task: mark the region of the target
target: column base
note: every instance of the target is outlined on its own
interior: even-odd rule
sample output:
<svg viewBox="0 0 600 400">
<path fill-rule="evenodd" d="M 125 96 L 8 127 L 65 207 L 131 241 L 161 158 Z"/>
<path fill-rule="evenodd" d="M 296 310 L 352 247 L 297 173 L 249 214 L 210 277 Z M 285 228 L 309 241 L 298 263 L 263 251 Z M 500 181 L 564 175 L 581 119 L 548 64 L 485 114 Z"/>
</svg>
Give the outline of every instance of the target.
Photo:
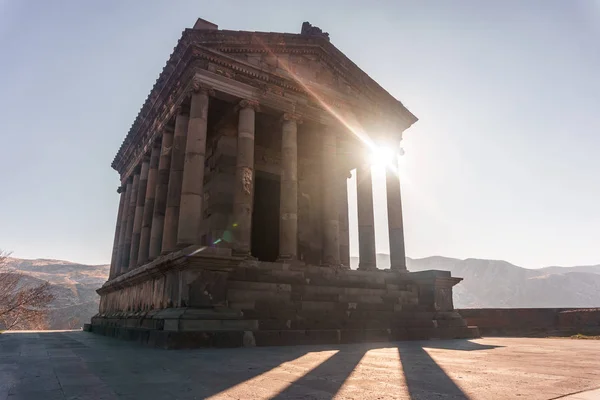
<svg viewBox="0 0 600 400">
<path fill-rule="evenodd" d="M 373 271 L 378 270 L 378 269 L 375 263 L 371 264 L 361 263 L 363 264 L 359 264 L 358 270 L 365 271 Z"/>
<path fill-rule="evenodd" d="M 304 266 L 307 264 L 303 261 L 296 259 L 298 258 L 281 257 L 281 256 L 274 262 L 288 264 L 295 266 Z"/>
<path fill-rule="evenodd" d="M 258 259 L 257 258 L 251 255 L 252 254 L 248 251 L 236 251 L 234 248 L 232 251 L 232 256 L 237 257 L 244 258 L 242 259 L 254 261 Z"/>
</svg>

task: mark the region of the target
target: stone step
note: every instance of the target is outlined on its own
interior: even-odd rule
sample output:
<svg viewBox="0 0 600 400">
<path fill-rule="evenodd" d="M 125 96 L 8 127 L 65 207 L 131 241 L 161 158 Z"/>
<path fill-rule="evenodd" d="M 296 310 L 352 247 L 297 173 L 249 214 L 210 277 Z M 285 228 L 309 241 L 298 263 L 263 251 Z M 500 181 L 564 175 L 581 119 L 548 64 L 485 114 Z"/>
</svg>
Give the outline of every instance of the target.
<svg viewBox="0 0 600 400">
<path fill-rule="evenodd" d="M 90 332 L 127 340 L 137 341 L 150 346 L 172 349 L 179 349 L 205 347 L 236 347 L 267 346 L 310 344 L 334 344 L 372 342 L 388 342 L 406 340 L 450 339 L 471 339 L 480 337 L 478 329 L 474 327 L 452 328 L 416 328 L 394 329 L 355 329 L 291 330 L 237 331 L 210 331 L 206 332 L 198 331 L 176 332 L 96 325 L 89 326 Z"/>
</svg>

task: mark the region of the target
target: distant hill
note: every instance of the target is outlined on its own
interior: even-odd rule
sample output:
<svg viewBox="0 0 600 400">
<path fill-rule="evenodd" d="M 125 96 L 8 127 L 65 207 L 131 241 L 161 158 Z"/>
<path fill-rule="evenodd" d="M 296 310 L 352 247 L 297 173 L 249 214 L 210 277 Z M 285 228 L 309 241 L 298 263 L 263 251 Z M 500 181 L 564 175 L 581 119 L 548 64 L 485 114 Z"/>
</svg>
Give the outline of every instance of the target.
<svg viewBox="0 0 600 400">
<path fill-rule="evenodd" d="M 457 308 L 473 308 L 564 307 L 600 307 L 600 265 L 568 267 L 550 267 L 538 269 L 529 269 L 516 266 L 505 261 L 470 259 L 462 260 L 437 256 L 420 259 L 407 259 L 408 271 L 418 271 L 435 269 L 451 271 L 452 275 L 465 279 L 454 288 L 454 303 Z M 58 260 L 48 260 L 44 259 L 30 260 L 10 258 L 8 262 L 9 267 L 25 274 L 30 281 L 37 282 L 49 281 L 56 298 L 52 304 L 49 321 L 51 329 L 79 328 L 98 312 L 99 297 L 95 291 L 106 281 L 110 265 L 87 265 Z M 378 267 L 384 269 L 389 267 L 389 254 L 377 254 Z M 351 257 L 351 266 L 355 269 L 358 265 L 358 257 Z"/>
<path fill-rule="evenodd" d="M 107 280 L 110 265 L 88 265 L 73 263 L 66 261 L 41 259 L 31 260 L 8 258 L 8 267 L 26 275 L 28 281 L 34 284 L 46 281 L 50 283 L 55 299 L 51 305 L 49 320 L 50 329 L 74 329 L 82 327 L 98 311 L 99 297 L 95 291 Z"/>
<path fill-rule="evenodd" d="M 464 260 L 435 256 L 421 259 L 407 259 L 407 268 L 411 271 L 419 271 L 433 269 L 450 271 L 453 276 L 464 278 L 454 289 L 454 303 L 456 308 L 516 308 L 539 307 L 600 307 L 600 265 L 569 267 L 550 267 L 538 269 L 529 269 L 516 266 L 505 261 L 495 260 L 468 259 Z M 389 254 L 377 254 L 378 268 L 389 268 Z M 351 262 L 352 269 L 358 267 L 358 257 L 352 257 Z"/>
</svg>

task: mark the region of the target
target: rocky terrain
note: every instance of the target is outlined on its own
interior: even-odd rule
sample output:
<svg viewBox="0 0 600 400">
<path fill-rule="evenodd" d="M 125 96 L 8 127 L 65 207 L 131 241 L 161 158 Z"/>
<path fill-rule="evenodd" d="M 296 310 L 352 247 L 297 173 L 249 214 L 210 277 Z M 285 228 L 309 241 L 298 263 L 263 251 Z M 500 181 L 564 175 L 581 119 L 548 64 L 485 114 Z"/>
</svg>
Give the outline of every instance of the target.
<svg viewBox="0 0 600 400">
<path fill-rule="evenodd" d="M 588 307 L 600 307 L 600 265 L 568 267 L 549 267 L 538 269 L 529 269 L 516 266 L 505 261 L 473 259 L 462 260 L 437 256 L 420 259 L 407 259 L 407 266 L 410 271 L 418 271 L 434 269 L 451 271 L 452 275 L 465 279 L 454 288 L 454 302 L 456 308 L 493 308 Z M 389 268 L 389 256 L 385 254 L 378 254 L 378 267 Z M 352 267 L 357 268 L 358 258 L 353 257 L 351 261 Z"/>
<path fill-rule="evenodd" d="M 569 267 L 550 267 L 539 269 L 529 269 L 516 266 L 504 261 L 469 259 L 464 260 L 435 256 L 422 259 L 407 259 L 407 264 L 410 271 L 436 269 L 452 271 L 452 275 L 465 279 L 455 287 L 454 298 L 456 308 L 479 308 L 574 307 L 600 307 L 600 265 Z M 79 328 L 97 312 L 99 297 L 95 291 L 105 282 L 108 275 L 109 265 L 87 265 L 58 260 L 49 260 L 43 259 L 29 260 L 9 258 L 8 267 L 26 274 L 28 281 L 49 281 L 55 297 L 49 317 L 50 329 L 64 329 Z M 385 254 L 377 254 L 379 268 L 389 268 L 389 256 Z M 354 256 L 351 261 L 353 269 L 357 267 L 358 259 Z"/>
<path fill-rule="evenodd" d="M 51 289 L 56 298 L 52 303 L 48 320 L 50 329 L 76 329 L 82 327 L 98 310 L 99 297 L 95 292 L 106 280 L 109 270 L 109 265 L 84 265 L 66 261 L 41 259 L 31 260 L 9 258 L 7 267 L 25 274 L 28 282 L 34 284 L 38 282 L 48 281 L 51 285 Z"/>
</svg>

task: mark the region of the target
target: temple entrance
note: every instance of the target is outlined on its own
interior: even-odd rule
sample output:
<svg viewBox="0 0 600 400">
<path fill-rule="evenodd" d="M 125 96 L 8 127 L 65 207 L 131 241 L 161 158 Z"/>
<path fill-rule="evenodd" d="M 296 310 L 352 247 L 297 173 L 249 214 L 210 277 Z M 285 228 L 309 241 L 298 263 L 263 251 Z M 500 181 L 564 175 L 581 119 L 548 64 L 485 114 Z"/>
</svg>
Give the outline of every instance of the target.
<svg viewBox="0 0 600 400">
<path fill-rule="evenodd" d="M 280 199 L 280 176 L 260 171 L 256 171 L 254 191 L 254 200 L 252 222 L 251 254 L 259 260 L 272 262 L 277 260 L 279 250 L 279 221 Z"/>
</svg>

